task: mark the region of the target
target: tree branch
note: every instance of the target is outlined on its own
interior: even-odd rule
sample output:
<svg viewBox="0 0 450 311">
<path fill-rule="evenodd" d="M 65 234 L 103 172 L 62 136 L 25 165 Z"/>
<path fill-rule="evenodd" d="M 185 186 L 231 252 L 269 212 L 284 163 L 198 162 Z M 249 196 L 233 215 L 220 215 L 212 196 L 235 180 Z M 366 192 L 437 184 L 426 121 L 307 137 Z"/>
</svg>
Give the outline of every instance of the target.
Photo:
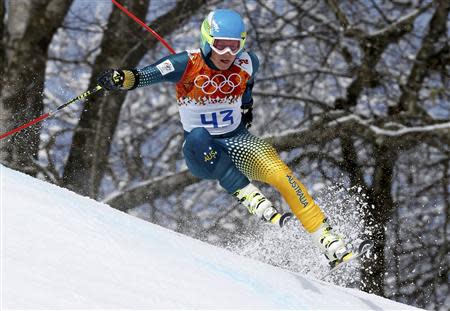
<svg viewBox="0 0 450 311">
<path fill-rule="evenodd" d="M 378 139 L 388 140 L 399 148 L 407 148 L 417 144 L 418 137 L 421 137 L 421 141 L 431 140 L 438 136 L 450 142 L 450 122 L 444 122 L 423 126 L 408 127 L 398 124 L 397 125 L 389 124 L 389 128 L 385 128 L 375 125 L 369 120 L 365 120 L 354 114 L 343 115 L 342 113 L 336 113 L 334 119 L 328 121 L 321 119 L 315 121 L 304 128 L 293 130 L 289 130 L 273 136 L 264 136 L 269 141 L 280 151 L 292 150 L 298 146 L 302 146 L 321 143 L 338 138 L 349 133 L 356 135 L 368 141 L 375 141 Z"/>
<path fill-rule="evenodd" d="M 186 169 L 180 172 L 163 176 L 147 181 L 140 183 L 121 192 L 112 194 L 103 200 L 103 202 L 119 210 L 124 211 L 160 197 L 172 195 L 175 189 L 181 189 L 199 181 L 199 179 L 195 177 Z"/>
<path fill-rule="evenodd" d="M 413 24 L 417 17 L 431 6 L 431 3 L 407 15 L 385 28 L 370 34 L 365 33 L 361 30 L 356 31 L 351 29 L 344 34 L 349 37 L 355 37 L 360 43 L 363 53 L 363 57 L 361 65 L 356 70 L 356 79 L 350 85 L 347 90 L 346 99 L 338 98 L 335 102 L 336 109 L 348 109 L 357 105 L 358 98 L 362 91 L 366 87 L 374 87 L 380 83 L 379 74 L 375 69 L 383 53 L 389 45 L 398 41 L 403 36 L 413 30 Z"/>
<path fill-rule="evenodd" d="M 346 30 L 350 27 L 350 23 L 347 18 L 346 16 L 339 7 L 339 6 L 336 0 L 326 0 L 327 5 L 329 6 L 335 15 L 337 19 L 343 28 L 345 30 Z"/>
<path fill-rule="evenodd" d="M 390 115 L 397 114 L 403 111 L 407 111 L 412 114 L 419 112 L 422 109 L 417 106 L 417 97 L 425 78 L 428 74 L 428 69 L 435 60 L 434 55 L 440 53 L 435 51 L 434 47 L 436 42 L 439 42 L 439 39 L 446 34 L 448 17 L 450 10 L 450 3 L 445 0 L 439 1 L 434 14 L 430 21 L 427 34 L 423 40 L 422 45 L 418 53 L 412 69 L 406 83 L 403 87 L 401 96 L 396 106 L 390 107 L 389 112 Z M 449 49 L 445 45 L 442 49 Z"/>
</svg>

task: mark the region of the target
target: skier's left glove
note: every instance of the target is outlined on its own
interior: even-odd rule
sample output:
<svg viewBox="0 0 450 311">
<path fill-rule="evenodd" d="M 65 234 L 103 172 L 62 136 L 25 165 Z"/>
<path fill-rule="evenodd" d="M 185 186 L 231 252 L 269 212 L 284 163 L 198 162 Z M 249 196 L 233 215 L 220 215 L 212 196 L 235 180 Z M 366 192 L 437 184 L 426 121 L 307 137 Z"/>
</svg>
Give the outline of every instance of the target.
<svg viewBox="0 0 450 311">
<path fill-rule="evenodd" d="M 109 69 L 102 72 L 97 78 L 97 80 L 100 86 L 109 91 L 122 90 L 130 90 L 136 87 L 137 83 L 137 72 L 133 70 Z"/>
<path fill-rule="evenodd" d="M 250 128 L 252 124 L 253 120 L 253 114 L 252 112 L 253 108 L 251 107 L 247 109 L 242 109 L 242 121 L 246 128 Z"/>
</svg>

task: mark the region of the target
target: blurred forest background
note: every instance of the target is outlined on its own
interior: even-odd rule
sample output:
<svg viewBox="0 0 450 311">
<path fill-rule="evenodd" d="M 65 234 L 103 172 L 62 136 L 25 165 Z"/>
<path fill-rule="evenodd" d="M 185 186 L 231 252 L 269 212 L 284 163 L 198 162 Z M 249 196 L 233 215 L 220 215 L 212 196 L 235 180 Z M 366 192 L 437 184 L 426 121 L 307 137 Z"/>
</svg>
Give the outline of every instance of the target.
<svg viewBox="0 0 450 311">
<path fill-rule="evenodd" d="M 376 243 L 373 257 L 365 261 L 358 286 L 363 290 L 430 310 L 448 310 L 450 303 L 450 221 L 450 2 L 446 0 L 313 0 L 188 0 L 120 0 L 121 4 L 144 20 L 178 51 L 199 48 L 200 23 L 211 9 L 222 7 L 232 8 L 243 14 L 248 28 L 247 47 L 259 55 L 261 67 L 254 90 L 254 123 L 251 131 L 270 140 L 297 175 L 322 203 L 321 194 L 336 186 L 361 197 L 362 219 Z M 199 181 L 188 172 L 181 153 L 183 134 L 178 115 L 173 84 L 161 84 L 133 91 L 97 94 L 86 102 L 69 106 L 53 118 L 1 141 L 1 163 L 7 166 L 70 189 L 152 222 L 219 246 L 259 224 L 213 181 Z M 97 74 L 107 68 L 140 67 L 150 64 L 169 53 L 157 40 L 107 0 L 0 0 L 0 62 L 1 134 L 53 109 L 95 85 Z M 273 188 L 263 187 L 273 202 L 287 209 Z M 355 205 L 327 202 L 340 208 L 343 215 Z"/>
</svg>

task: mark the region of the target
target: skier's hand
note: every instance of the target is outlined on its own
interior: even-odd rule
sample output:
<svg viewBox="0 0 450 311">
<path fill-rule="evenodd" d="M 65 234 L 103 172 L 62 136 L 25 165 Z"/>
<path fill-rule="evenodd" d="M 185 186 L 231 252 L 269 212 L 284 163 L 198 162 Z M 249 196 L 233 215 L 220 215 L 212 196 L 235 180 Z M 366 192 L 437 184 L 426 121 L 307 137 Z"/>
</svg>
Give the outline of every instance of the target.
<svg viewBox="0 0 450 311">
<path fill-rule="evenodd" d="M 104 71 L 97 77 L 97 81 L 100 86 L 109 91 L 112 91 L 122 89 L 125 78 L 125 75 L 123 71 L 119 69 L 109 69 L 105 71 Z"/>
<path fill-rule="evenodd" d="M 250 128 L 252 124 L 253 119 L 253 115 L 252 111 L 253 109 L 251 106 L 250 108 L 242 110 L 242 121 L 246 127 L 246 128 Z"/>
</svg>

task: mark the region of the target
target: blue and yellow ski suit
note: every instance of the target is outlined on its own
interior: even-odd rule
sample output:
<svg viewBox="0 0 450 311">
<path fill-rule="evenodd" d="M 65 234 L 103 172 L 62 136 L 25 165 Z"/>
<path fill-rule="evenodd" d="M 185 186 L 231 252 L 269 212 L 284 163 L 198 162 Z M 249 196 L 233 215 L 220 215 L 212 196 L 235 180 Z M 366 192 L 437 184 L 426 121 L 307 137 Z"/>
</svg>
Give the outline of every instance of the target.
<svg viewBox="0 0 450 311">
<path fill-rule="evenodd" d="M 325 215 L 311 197 L 303 184 L 296 178 L 288 167 L 279 157 L 275 149 L 267 142 L 249 133 L 241 119 L 241 109 L 249 108 L 253 105 L 252 92 L 254 78 L 259 66 L 258 58 L 251 52 L 242 52 L 228 70 L 218 70 L 210 60 L 204 56 L 200 50 L 191 50 L 165 57 L 153 64 L 140 69 L 125 71 L 124 88 L 129 89 L 146 86 L 167 80 L 176 84 L 176 98 L 185 135 L 183 150 L 187 165 L 192 174 L 203 179 L 216 179 L 227 192 L 233 193 L 249 184 L 251 179 L 268 183 L 277 188 L 292 210 L 308 232 L 314 232 L 323 223 Z"/>
</svg>

